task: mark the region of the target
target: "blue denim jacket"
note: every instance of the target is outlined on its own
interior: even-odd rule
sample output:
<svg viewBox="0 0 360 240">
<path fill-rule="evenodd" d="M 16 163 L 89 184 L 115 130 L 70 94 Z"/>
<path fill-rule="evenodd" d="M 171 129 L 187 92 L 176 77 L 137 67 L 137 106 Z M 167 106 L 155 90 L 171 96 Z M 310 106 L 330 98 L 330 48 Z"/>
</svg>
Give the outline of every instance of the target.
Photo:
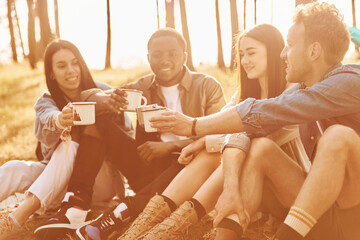
<svg viewBox="0 0 360 240">
<path fill-rule="evenodd" d="M 360 134 L 360 65 L 356 64 L 343 65 L 339 63 L 326 74 L 323 77 L 319 82 L 310 87 L 305 87 L 300 83 L 277 97 L 263 100 L 257 100 L 250 98 L 236 105 L 236 109 L 242 120 L 245 130 L 250 137 L 254 137 L 265 136 L 284 126 L 288 125 L 299 124 L 301 137 L 305 148 L 310 158 L 311 158 L 315 145 L 319 136 L 316 124 L 317 120 L 324 131 L 328 126 L 335 124 L 341 124 L 350 127 Z"/>
</svg>

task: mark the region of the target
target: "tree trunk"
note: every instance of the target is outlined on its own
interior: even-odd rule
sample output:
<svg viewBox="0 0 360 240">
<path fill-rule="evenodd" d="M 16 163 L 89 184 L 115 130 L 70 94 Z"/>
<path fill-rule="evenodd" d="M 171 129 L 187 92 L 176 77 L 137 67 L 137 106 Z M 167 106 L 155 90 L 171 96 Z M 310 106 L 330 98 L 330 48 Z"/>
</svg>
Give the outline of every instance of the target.
<svg viewBox="0 0 360 240">
<path fill-rule="evenodd" d="M 40 45 L 41 49 L 40 50 L 41 57 L 47 45 L 52 39 L 52 35 L 50 27 L 49 19 L 48 14 L 48 9 L 47 0 L 37 0 L 37 10 L 39 18 L 40 28 L 40 37 L 41 35 Z"/>
<path fill-rule="evenodd" d="M 244 0 L 243 5 L 244 3 L 243 7 L 244 11 L 243 20 L 243 29 L 246 29 L 246 0 Z"/>
<path fill-rule="evenodd" d="M 223 70 L 225 70 L 225 65 L 224 61 L 222 44 L 221 29 L 219 13 L 219 0 L 215 0 L 216 19 L 217 34 L 218 46 L 218 60 L 217 58 L 218 67 Z"/>
<path fill-rule="evenodd" d="M 191 71 L 195 71 L 195 69 L 193 65 L 192 58 L 191 44 L 190 41 L 189 33 L 187 21 L 186 11 L 185 4 L 185 0 L 179 0 L 180 9 L 181 17 L 182 29 L 183 35 L 187 43 L 187 66 Z"/>
<path fill-rule="evenodd" d="M 14 62 L 18 62 L 17 58 L 16 43 L 14 30 L 13 19 L 12 20 L 13 4 L 14 4 L 13 0 L 7 0 L 7 15 L 9 28 L 10 36 L 10 42 L 12 53 L 12 57 Z"/>
<path fill-rule="evenodd" d="M 35 37 L 35 19 L 34 8 L 34 4 L 33 0 L 27 0 L 28 12 L 28 40 L 29 52 L 28 56 L 30 65 L 32 69 L 35 69 L 36 68 L 37 58 L 37 49 Z"/>
<path fill-rule="evenodd" d="M 16 5 L 14 1 L 13 9 L 14 7 L 14 11 L 16 22 L 18 33 L 21 45 L 22 53 L 23 51 L 23 57 L 26 58 L 26 54 L 25 53 L 23 41 L 20 27 L 19 20 L 16 8 Z"/>
<path fill-rule="evenodd" d="M 110 0 L 106 0 L 107 2 L 107 39 L 106 54 L 105 65 L 105 69 L 110 68 L 111 68 L 111 26 L 110 9 Z"/>
<path fill-rule="evenodd" d="M 161 28 L 160 27 L 159 14 L 159 6 L 158 1 L 160 0 L 156 0 L 157 15 L 157 29 Z"/>
<path fill-rule="evenodd" d="M 235 40 L 235 36 L 237 35 L 239 31 L 238 18 L 237 7 L 236 0 L 230 0 L 230 4 L 231 20 L 232 35 L 231 42 L 232 40 L 231 49 L 231 56 L 230 69 L 232 70 L 234 69 L 236 54 L 236 49 L 235 44 L 237 43 L 233 40 Z M 244 11 L 245 13 L 245 8 Z"/>
<path fill-rule="evenodd" d="M 353 25 L 355 28 L 357 24 L 356 23 L 356 17 L 355 4 L 355 0 L 352 0 L 352 15 Z"/>
<path fill-rule="evenodd" d="M 57 38 L 60 38 L 60 30 L 59 23 L 58 8 L 58 0 L 54 0 L 54 8 L 55 22 L 56 34 Z"/>
<path fill-rule="evenodd" d="M 175 22 L 174 5 L 174 0 L 165 0 L 166 19 L 166 27 L 176 28 L 175 27 Z"/>
<path fill-rule="evenodd" d="M 254 0 L 254 23 L 256 26 L 257 22 L 257 0 Z"/>
<path fill-rule="evenodd" d="M 315 0 L 295 0 L 295 7 L 301 4 L 306 4 L 311 3 L 317 1 Z"/>
</svg>

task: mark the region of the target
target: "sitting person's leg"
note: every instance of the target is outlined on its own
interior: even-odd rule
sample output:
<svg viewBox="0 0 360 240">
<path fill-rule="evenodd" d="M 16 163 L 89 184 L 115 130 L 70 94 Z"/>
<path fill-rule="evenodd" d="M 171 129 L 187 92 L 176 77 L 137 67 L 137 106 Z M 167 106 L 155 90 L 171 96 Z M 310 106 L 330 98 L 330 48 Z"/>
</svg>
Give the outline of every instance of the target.
<svg viewBox="0 0 360 240">
<path fill-rule="evenodd" d="M 14 161 L 9 161 L 0 167 L 0 177 L 1 181 L 0 186 L 1 191 L 0 196 L 1 201 L 12 195 L 17 192 L 24 192 L 36 179 L 42 172 L 45 169 L 46 165 L 40 162 L 25 161 L 13 160 Z M 9 214 L 5 214 L 0 216 L 0 236 L 5 237 L 10 234 L 16 229 L 20 227 L 31 214 L 40 207 L 40 200 L 36 198 L 27 198 L 24 203 L 19 206 L 15 211 Z M 24 216 L 20 216 L 16 215 L 16 212 L 24 212 Z M 18 210 L 21 208 L 26 210 Z"/>
<path fill-rule="evenodd" d="M 127 179 L 131 189 L 137 192 L 139 191 L 150 183 L 174 162 L 176 162 L 177 156 L 171 155 L 165 157 L 161 159 L 156 159 L 151 163 L 149 165 L 140 158 L 137 152 L 137 142 L 125 132 L 118 124 L 116 120 L 116 115 L 111 114 L 102 116 L 97 119 L 97 124 L 99 131 L 107 149 L 107 157 Z"/>
<path fill-rule="evenodd" d="M 79 139 L 79 146 L 76 155 L 72 173 L 68 185 L 66 193 L 56 217 L 49 220 L 45 225 L 41 226 L 35 230 L 35 235 L 40 239 L 53 239 L 62 238 L 65 234 L 75 230 L 85 224 L 90 220 L 88 212 L 89 212 L 91 199 L 93 191 L 92 187 L 103 162 L 106 153 L 105 144 L 101 140 L 95 126 L 93 124 L 85 127 Z"/>
<path fill-rule="evenodd" d="M 135 197 L 130 197 L 123 203 L 118 206 L 113 212 L 124 212 L 126 208 L 131 218 L 136 218 L 142 210 L 143 211 L 140 215 L 134 222 L 129 230 L 121 237 L 125 239 L 135 239 L 153 226 L 169 216 L 171 212 L 175 210 L 181 203 L 190 198 L 220 163 L 220 158 L 219 154 L 210 154 L 205 151 L 203 151 L 189 164 L 182 170 L 182 165 L 175 163 L 173 164 L 162 173 L 153 181 L 145 187 L 136 193 Z M 77 231 L 78 236 L 84 237 L 91 237 L 90 229 L 93 231 L 95 229 L 83 227 Z M 90 224 L 94 227 L 97 226 L 105 219 L 99 219 L 98 223 Z M 162 192 L 164 194 L 153 197 L 154 194 Z M 118 219 L 113 221 L 119 224 L 121 224 Z M 102 234 L 102 238 L 104 238 L 106 234 Z"/>
<path fill-rule="evenodd" d="M 221 220 L 225 217 L 233 213 L 237 214 L 240 222 L 239 229 L 232 229 L 239 234 L 234 235 L 227 230 L 223 232 L 219 227 L 216 239 L 224 239 L 224 234 L 230 239 L 237 239 L 241 233 L 247 226 L 252 216 L 259 210 L 263 201 L 267 201 L 267 199 L 263 199 L 263 192 L 265 180 L 268 180 L 274 193 L 284 207 L 290 207 L 297 195 L 305 178 L 305 174 L 301 167 L 288 157 L 286 153 L 282 151 L 280 147 L 266 137 L 252 140 L 251 148 L 242 168 L 239 184 L 241 185 L 237 187 L 224 185 L 224 189 L 216 205 L 216 209 L 218 214 L 214 221 L 214 225 L 222 225 Z"/>
<path fill-rule="evenodd" d="M 181 171 L 161 195 L 157 195 L 151 199 L 143 211 L 130 227 L 119 239 L 136 239 L 144 234 L 144 239 L 167 239 L 170 237 L 177 236 L 187 230 L 189 226 L 195 223 L 204 216 L 207 212 L 211 210 L 216 201 L 217 197 L 221 193 L 222 183 L 222 173 L 219 166 L 214 173 L 214 170 L 219 164 L 219 154 L 210 154 L 205 152 L 198 155 L 192 162 Z M 201 201 L 207 201 L 203 208 Z M 200 189 L 193 198 L 191 198 L 199 188 Z M 185 189 L 187 190 L 182 194 Z"/>
<path fill-rule="evenodd" d="M 0 187 L 1 191 L 0 192 L 0 202 L 17 192 L 23 192 L 30 187 L 46 167 L 46 164 L 40 162 L 19 160 L 13 160 L 5 163 L 0 167 Z"/>
<path fill-rule="evenodd" d="M 360 201 L 360 139 L 357 133 L 351 129 L 343 126 L 336 125 L 327 129 L 319 142 L 314 162 L 297 198 L 283 224 L 277 232 L 276 237 L 280 240 L 290 238 L 287 236 L 296 236 L 301 239 L 309 233 L 310 236 L 318 239 L 360 239 L 360 234 L 359 227 L 360 211 L 359 207 Z M 303 216 L 309 220 L 303 220 Z M 349 210 L 353 213 L 348 214 Z"/>
<path fill-rule="evenodd" d="M 97 175 L 101 167 L 105 157 L 106 153 L 106 147 L 100 136 L 98 131 L 96 125 L 89 125 L 84 128 L 83 132 L 80 137 L 79 142 L 79 147 L 76 156 L 72 174 L 68 186 L 68 192 L 72 192 L 79 198 L 80 198 L 88 205 L 90 204 L 93 191 L 93 186 Z"/>
<path fill-rule="evenodd" d="M 61 142 L 54 152 L 48 164 L 46 165 L 38 163 L 43 166 L 37 168 L 44 169 L 26 192 L 26 198 L 24 202 L 9 215 L 19 227 L 23 225 L 28 218 L 36 211 L 42 207 L 42 212 L 51 207 L 58 205 L 61 201 L 61 197 L 65 189 L 72 172 L 75 157 L 78 146 L 78 144 L 74 142 L 65 143 Z M 33 169 L 29 167 L 35 164 L 28 163 L 28 173 L 30 177 L 34 172 L 38 171 Z M 23 169 L 17 169 L 13 168 L 11 169 L 6 169 L 10 172 L 16 170 L 21 174 Z M 27 182 L 26 178 L 24 178 L 24 182 Z"/>
<path fill-rule="evenodd" d="M 143 239 L 145 240 L 166 239 L 172 239 L 177 236 L 183 236 L 191 226 L 198 222 L 201 218 L 213 209 L 217 199 L 221 193 L 222 189 L 223 181 L 222 169 L 219 166 L 212 174 L 204 183 L 198 190 L 194 196 L 190 200 L 190 198 L 179 206 L 176 210 L 172 212 L 170 216 L 165 219 L 160 223 L 156 225 L 148 231 L 145 235 Z M 191 181 L 191 178 L 188 179 Z"/>
</svg>

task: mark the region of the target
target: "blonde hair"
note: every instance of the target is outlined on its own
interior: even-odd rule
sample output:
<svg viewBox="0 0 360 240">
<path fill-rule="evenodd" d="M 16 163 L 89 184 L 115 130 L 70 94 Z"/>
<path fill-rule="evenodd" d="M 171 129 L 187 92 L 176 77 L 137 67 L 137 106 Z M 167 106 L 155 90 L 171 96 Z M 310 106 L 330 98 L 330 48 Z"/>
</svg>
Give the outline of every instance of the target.
<svg viewBox="0 0 360 240">
<path fill-rule="evenodd" d="M 315 42 L 319 42 L 324 50 L 325 60 L 330 64 L 335 64 L 342 61 L 349 47 L 350 41 L 350 35 L 347 27 L 344 21 L 343 16 L 333 4 L 329 4 L 325 2 L 320 3 L 316 2 L 304 5 L 299 5 L 296 10 L 293 20 L 294 24 L 304 24 L 305 30 L 305 40 L 307 44 Z"/>
</svg>

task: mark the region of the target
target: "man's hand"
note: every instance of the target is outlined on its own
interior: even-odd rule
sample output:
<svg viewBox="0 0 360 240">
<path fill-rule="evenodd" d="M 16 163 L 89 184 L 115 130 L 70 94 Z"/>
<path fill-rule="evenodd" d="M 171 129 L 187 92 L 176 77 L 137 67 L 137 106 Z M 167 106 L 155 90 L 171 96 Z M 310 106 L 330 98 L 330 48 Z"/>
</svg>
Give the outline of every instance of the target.
<svg viewBox="0 0 360 240">
<path fill-rule="evenodd" d="M 148 141 L 138 147 L 137 150 L 140 157 L 148 164 L 150 164 L 152 160 L 157 159 L 155 158 L 160 158 L 164 157 L 168 155 L 172 152 L 174 147 L 172 143 L 170 142 L 160 142 Z"/>
<path fill-rule="evenodd" d="M 120 112 L 120 110 L 124 110 L 127 108 L 128 102 L 125 97 L 127 97 L 127 93 L 124 91 L 120 89 L 111 89 L 110 91 L 106 91 L 106 93 L 108 96 L 108 98 L 106 102 L 109 109 L 115 112 Z"/>
<path fill-rule="evenodd" d="M 205 137 L 203 137 L 191 143 L 182 149 L 181 154 L 178 159 L 178 162 L 181 164 L 186 165 L 190 163 L 201 150 L 205 148 Z"/>
<path fill-rule="evenodd" d="M 177 135 L 184 136 L 191 136 L 191 132 L 192 128 L 193 118 L 187 116 L 181 113 L 174 111 L 168 111 L 161 114 L 163 115 L 155 117 L 154 117 L 150 119 L 151 127 L 156 128 L 161 132 L 171 132 Z"/>
<path fill-rule="evenodd" d="M 215 206 L 215 209 L 217 214 L 215 218 L 213 223 L 215 228 L 218 225 L 222 219 L 232 214 L 236 214 L 238 216 L 240 223 L 240 224 L 244 231 L 247 227 L 250 221 L 250 217 L 246 210 L 244 208 L 242 199 L 240 195 L 239 189 L 238 188 L 236 189 L 224 189 L 224 190 L 220 196 Z"/>
</svg>

